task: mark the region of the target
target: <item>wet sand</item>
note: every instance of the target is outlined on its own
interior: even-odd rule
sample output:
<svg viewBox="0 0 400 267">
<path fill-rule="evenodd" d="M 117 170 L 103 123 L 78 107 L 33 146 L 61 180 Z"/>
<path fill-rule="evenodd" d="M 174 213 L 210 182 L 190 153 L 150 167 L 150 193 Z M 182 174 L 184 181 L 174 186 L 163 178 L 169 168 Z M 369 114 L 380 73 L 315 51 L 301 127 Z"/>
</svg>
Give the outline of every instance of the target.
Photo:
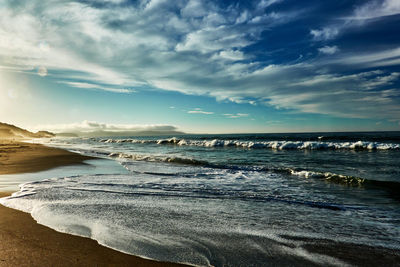
<svg viewBox="0 0 400 267">
<path fill-rule="evenodd" d="M 36 172 L 67 165 L 84 164 L 84 160 L 93 159 L 93 158 L 70 152 L 65 150 L 47 147 L 39 144 L 33 144 L 4 140 L 0 140 L 0 174 L 12 174 L 30 172 Z"/>
<path fill-rule="evenodd" d="M 37 224 L 29 214 L 2 206 L 0 204 L 0 266 L 111 266 L 180 266 L 176 264 L 162 263 L 144 259 L 119 252 L 99 245 L 96 241 L 86 238 L 74 236 L 57 232 L 47 227 Z M 6 192 L 0 192 L 0 197 L 7 196 Z"/>
<path fill-rule="evenodd" d="M 0 266 L 183 266 L 177 264 L 157 262 L 126 254 L 101 246 L 95 241 L 90 239 L 57 232 L 36 222 L 29 214 L 0 205 Z M 51 148 L 36 144 L 31 144 L 12 141 L 0 141 L 0 174 L 10 174 L 41 171 L 65 165 L 84 164 L 84 160 L 93 158 L 84 156 L 59 149 Z M 0 198 L 11 194 L 11 192 L 0 192 Z"/>
</svg>

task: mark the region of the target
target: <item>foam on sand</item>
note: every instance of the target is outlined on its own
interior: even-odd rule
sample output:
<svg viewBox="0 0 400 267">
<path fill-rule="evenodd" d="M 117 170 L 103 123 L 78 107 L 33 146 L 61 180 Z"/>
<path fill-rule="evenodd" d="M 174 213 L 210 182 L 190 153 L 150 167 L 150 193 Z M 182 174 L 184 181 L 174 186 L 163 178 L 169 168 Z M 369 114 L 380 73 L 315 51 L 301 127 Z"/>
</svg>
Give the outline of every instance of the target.
<svg viewBox="0 0 400 267">
<path fill-rule="evenodd" d="M 184 187 L 178 187 L 174 194 L 168 188 L 168 182 L 161 183 L 162 188 L 157 188 L 151 179 L 161 179 L 156 176 L 149 176 L 150 181 L 141 180 L 132 183 L 131 177 L 123 176 L 95 175 L 97 176 L 69 177 L 58 179 L 51 179 L 34 183 L 27 183 L 21 186 L 21 191 L 1 200 L 1 204 L 30 213 L 37 222 L 59 231 L 95 239 L 101 244 L 128 253 L 158 260 L 188 263 L 203 266 L 223 265 L 238 266 L 245 264 L 262 265 L 266 257 L 277 256 L 281 261 L 325 263 L 328 261 L 334 265 L 340 265 L 336 259 L 326 256 L 320 256 L 294 248 L 282 246 L 283 239 L 268 229 L 251 230 L 244 226 L 247 216 L 240 221 L 241 216 L 237 217 L 235 211 L 229 211 L 223 203 L 211 198 L 198 202 L 183 191 Z M 279 256 L 282 252 L 285 247 L 285 257 Z M 238 227 L 239 222 L 242 226 Z"/>
</svg>

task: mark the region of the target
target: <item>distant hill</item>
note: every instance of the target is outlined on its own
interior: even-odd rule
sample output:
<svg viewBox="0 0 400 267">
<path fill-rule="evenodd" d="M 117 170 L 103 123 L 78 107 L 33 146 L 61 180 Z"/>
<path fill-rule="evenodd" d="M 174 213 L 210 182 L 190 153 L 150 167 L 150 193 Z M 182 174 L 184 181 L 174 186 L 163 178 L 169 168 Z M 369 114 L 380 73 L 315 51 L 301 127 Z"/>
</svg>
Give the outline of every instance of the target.
<svg viewBox="0 0 400 267">
<path fill-rule="evenodd" d="M 47 131 L 41 131 L 34 133 L 7 123 L 1 123 L 0 121 L 0 139 L 16 139 L 37 138 L 46 138 L 53 137 L 56 135 L 52 133 Z"/>
<path fill-rule="evenodd" d="M 181 135 L 185 133 L 177 131 L 154 131 L 150 130 L 146 131 L 117 131 L 119 132 L 111 131 L 103 131 L 81 132 L 77 132 L 59 133 L 55 134 L 51 132 L 45 131 L 39 131 L 35 133 L 26 130 L 10 124 L 0 122 L 0 139 L 16 139 L 39 138 L 49 138 L 57 136 L 60 137 L 91 137 L 126 136 L 153 136 L 176 135 Z"/>
</svg>

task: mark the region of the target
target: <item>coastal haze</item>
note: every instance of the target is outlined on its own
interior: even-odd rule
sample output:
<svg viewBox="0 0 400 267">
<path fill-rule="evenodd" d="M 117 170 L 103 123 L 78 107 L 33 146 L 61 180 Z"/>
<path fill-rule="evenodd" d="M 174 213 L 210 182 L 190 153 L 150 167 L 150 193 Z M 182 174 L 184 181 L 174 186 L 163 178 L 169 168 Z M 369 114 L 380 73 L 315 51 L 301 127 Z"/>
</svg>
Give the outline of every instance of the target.
<svg viewBox="0 0 400 267">
<path fill-rule="evenodd" d="M 20 1 L 0 0 L 0 205 L 0 265 L 65 266 L 109 265 L 120 266 L 354 266 L 400 266 L 400 36 L 398 30 L 400 19 L 400 2 L 396 0 L 379 0 L 334 2 L 277 0 L 225 1 L 190 0 L 168 1 L 158 0 L 56 1 Z"/>
</svg>

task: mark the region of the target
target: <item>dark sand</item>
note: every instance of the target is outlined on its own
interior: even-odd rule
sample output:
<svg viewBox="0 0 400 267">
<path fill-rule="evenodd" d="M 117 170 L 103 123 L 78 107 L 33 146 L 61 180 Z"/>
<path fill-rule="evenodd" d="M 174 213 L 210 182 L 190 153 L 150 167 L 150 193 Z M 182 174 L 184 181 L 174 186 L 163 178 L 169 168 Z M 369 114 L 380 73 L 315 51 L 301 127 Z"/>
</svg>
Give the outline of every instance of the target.
<svg viewBox="0 0 400 267">
<path fill-rule="evenodd" d="M 183 266 L 177 264 L 156 262 L 123 253 L 101 246 L 95 241 L 90 239 L 57 232 L 36 222 L 29 214 L 0 205 L 0 266 Z M 92 158 L 62 150 L 39 145 L 10 141 L 0 141 L 0 174 L 10 174 L 41 171 L 65 165 L 84 164 L 84 160 Z M 12 192 L 0 192 L 0 197 L 9 196 Z"/>
<path fill-rule="evenodd" d="M 57 232 L 47 227 L 37 224 L 29 214 L 2 206 L 0 204 L 0 266 L 179 266 L 178 264 L 162 263 L 144 259 L 119 252 L 99 245 L 96 241 L 86 238 L 74 236 Z M 0 193 L 0 197 L 4 197 L 8 193 Z"/>
<path fill-rule="evenodd" d="M 4 140 L 0 140 L 0 174 L 11 174 L 29 172 L 36 172 L 67 165 L 84 164 L 83 160 L 93 159 L 93 158 L 70 152 L 62 149 L 52 148 L 37 144 L 33 144 Z"/>
</svg>

